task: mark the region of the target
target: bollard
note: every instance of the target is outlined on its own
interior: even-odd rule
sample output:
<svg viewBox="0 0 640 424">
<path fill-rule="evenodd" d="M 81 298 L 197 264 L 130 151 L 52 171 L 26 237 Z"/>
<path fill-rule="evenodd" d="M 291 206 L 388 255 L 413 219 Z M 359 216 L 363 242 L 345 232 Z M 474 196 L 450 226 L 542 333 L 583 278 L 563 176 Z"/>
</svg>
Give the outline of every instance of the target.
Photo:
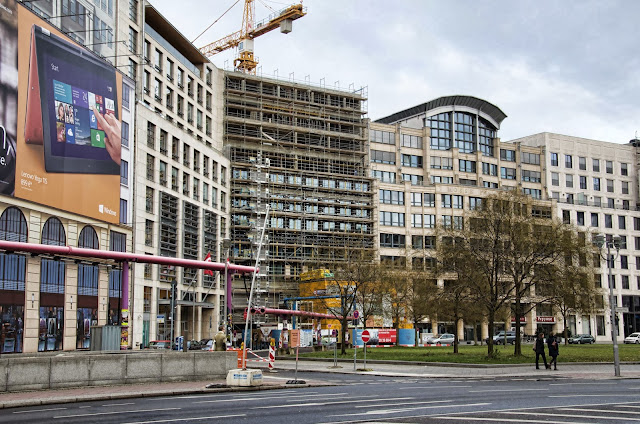
<svg viewBox="0 0 640 424">
<path fill-rule="evenodd" d="M 269 355 L 268 368 L 270 372 L 274 372 L 275 352 L 275 339 L 271 338 L 270 342 L 269 351 Z"/>
</svg>

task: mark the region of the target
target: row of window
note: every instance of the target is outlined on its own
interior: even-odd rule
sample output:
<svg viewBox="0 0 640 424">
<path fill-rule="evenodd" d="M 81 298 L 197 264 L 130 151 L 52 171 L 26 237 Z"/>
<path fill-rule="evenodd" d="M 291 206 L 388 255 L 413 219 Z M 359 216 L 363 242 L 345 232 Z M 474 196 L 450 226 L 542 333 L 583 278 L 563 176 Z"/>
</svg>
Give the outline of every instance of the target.
<svg viewBox="0 0 640 424">
<path fill-rule="evenodd" d="M 626 230 L 628 226 L 627 223 L 627 216 L 622 215 L 618 215 L 616 220 L 612 214 L 603 214 L 604 218 L 603 223 L 604 228 L 613 228 L 614 221 L 617 221 L 617 228 L 621 230 Z M 582 211 L 576 211 L 576 225 L 583 226 L 587 225 L 586 220 L 587 213 Z M 600 213 L 592 212 L 590 215 L 590 223 L 592 227 L 600 227 Z M 563 222 L 567 223 L 571 223 L 571 211 L 567 210 L 563 210 L 562 213 Z M 640 220 L 634 217 L 634 229 L 637 230 L 640 225 Z"/>
<path fill-rule="evenodd" d="M 601 177 L 592 177 L 591 180 L 592 181 L 591 188 L 594 191 L 601 191 Z M 589 189 L 588 186 L 588 181 L 589 177 L 585 176 L 578 176 L 578 180 L 579 188 L 585 190 Z M 570 174 L 565 174 L 565 186 L 568 188 L 574 188 L 574 175 Z M 615 193 L 615 180 L 611 179 L 606 179 L 606 191 L 610 193 Z M 629 181 L 621 181 L 621 194 L 629 194 L 630 190 Z M 559 177 L 559 173 L 553 172 L 551 174 L 551 182 L 552 186 L 560 186 Z"/>
<path fill-rule="evenodd" d="M 578 193 L 574 195 L 573 193 L 568 193 L 565 198 L 561 199 L 559 192 L 552 192 L 551 197 L 559 201 L 564 201 L 570 204 L 587 205 L 599 207 L 614 208 L 620 208 L 624 210 L 630 210 L 630 201 L 624 198 L 621 202 L 621 207 L 616 206 L 614 198 L 606 198 L 606 203 L 603 202 L 603 198 L 599 196 L 594 196 L 590 201 L 584 193 Z"/>
<path fill-rule="evenodd" d="M 404 227 L 406 226 L 405 213 L 385 211 L 381 211 L 379 215 L 379 223 L 381 226 Z M 435 228 L 436 224 L 436 215 L 428 214 L 411 214 L 411 228 Z M 441 224 L 446 228 L 452 228 L 462 230 L 464 227 L 464 217 L 460 216 L 446 215 L 441 215 Z"/>
<path fill-rule="evenodd" d="M 574 165 L 573 156 L 568 154 L 564 154 L 565 164 L 565 168 L 572 169 Z M 605 172 L 608 174 L 614 174 L 614 162 L 609 160 L 604 160 L 605 166 Z M 587 157 L 578 157 L 578 170 L 587 170 Z M 594 172 L 600 172 L 601 168 L 600 164 L 602 160 L 593 158 L 592 161 L 592 165 L 591 170 Z M 550 154 L 551 166 L 559 166 L 558 153 L 551 152 Z M 627 163 L 620 163 L 620 176 L 628 176 L 629 168 Z"/>
</svg>

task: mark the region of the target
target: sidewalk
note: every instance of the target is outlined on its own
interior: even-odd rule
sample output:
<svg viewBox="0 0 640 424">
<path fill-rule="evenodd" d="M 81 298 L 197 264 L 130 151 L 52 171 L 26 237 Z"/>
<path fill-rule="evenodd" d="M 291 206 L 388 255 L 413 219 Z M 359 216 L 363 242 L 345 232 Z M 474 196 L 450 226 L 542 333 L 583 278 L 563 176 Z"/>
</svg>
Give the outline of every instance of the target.
<svg viewBox="0 0 640 424">
<path fill-rule="evenodd" d="M 365 365 L 360 357 L 355 370 L 353 361 L 340 360 L 336 369 L 333 361 L 304 359 L 298 362 L 298 371 L 395 377 L 422 378 L 541 378 L 557 377 L 576 379 L 614 379 L 614 364 L 569 364 L 559 363 L 557 371 L 541 369 L 536 371 L 534 364 L 481 366 L 464 364 L 436 364 L 412 363 L 397 361 L 367 361 L 367 371 L 362 370 Z M 293 388 L 318 386 L 335 384 L 327 381 L 305 378 L 307 385 L 285 385 L 288 379 L 265 371 L 263 385 L 256 387 L 226 387 L 224 378 L 214 381 L 172 382 L 111 386 L 89 387 L 10 393 L 0 394 L 0 409 L 6 408 L 86 401 L 123 399 L 139 397 L 170 396 L 189 394 Z M 640 379 L 640 364 L 621 364 L 621 378 L 629 378 Z M 291 359 L 278 359 L 275 363 L 275 370 L 294 370 L 297 362 Z M 257 364 L 254 368 L 266 368 L 266 364 Z"/>
</svg>

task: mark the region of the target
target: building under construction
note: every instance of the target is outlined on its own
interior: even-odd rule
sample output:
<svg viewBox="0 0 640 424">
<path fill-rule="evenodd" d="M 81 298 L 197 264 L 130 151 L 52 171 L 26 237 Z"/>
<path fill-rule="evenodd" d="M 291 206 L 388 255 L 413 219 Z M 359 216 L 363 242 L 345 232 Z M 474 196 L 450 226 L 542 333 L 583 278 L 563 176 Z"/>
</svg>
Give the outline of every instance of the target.
<svg viewBox="0 0 640 424">
<path fill-rule="evenodd" d="M 287 297 L 297 295 L 298 274 L 317 264 L 329 264 L 344 257 L 349 249 L 374 249 L 374 204 L 372 180 L 368 173 L 368 146 L 366 114 L 366 94 L 363 89 L 349 92 L 235 72 L 226 72 L 225 78 L 224 123 L 224 143 L 231 161 L 231 262 L 254 265 L 258 210 L 262 203 L 270 205 L 266 243 L 263 248 L 268 253 L 261 267 L 264 275 L 257 288 L 256 306 L 279 307 Z M 233 286 L 234 323 L 238 321 L 247 302 L 249 282 L 236 279 Z M 267 165 L 258 171 L 256 162 Z"/>
</svg>

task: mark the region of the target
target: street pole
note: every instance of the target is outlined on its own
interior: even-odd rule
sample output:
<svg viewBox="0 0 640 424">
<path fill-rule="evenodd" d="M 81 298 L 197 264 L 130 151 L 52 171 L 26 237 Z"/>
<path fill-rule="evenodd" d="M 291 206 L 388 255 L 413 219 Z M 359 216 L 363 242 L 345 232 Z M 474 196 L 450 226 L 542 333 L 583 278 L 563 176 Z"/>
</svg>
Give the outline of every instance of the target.
<svg viewBox="0 0 640 424">
<path fill-rule="evenodd" d="M 611 255 L 611 244 L 613 242 L 607 242 L 607 261 L 608 267 L 610 299 L 611 321 L 611 327 L 614 358 L 614 373 L 616 377 L 621 377 L 620 369 L 619 350 L 617 340 L 617 327 L 615 317 L 616 319 L 616 305 L 613 288 L 612 279 L 612 263 L 614 259 Z M 617 252 L 619 246 L 615 246 Z"/>
</svg>

